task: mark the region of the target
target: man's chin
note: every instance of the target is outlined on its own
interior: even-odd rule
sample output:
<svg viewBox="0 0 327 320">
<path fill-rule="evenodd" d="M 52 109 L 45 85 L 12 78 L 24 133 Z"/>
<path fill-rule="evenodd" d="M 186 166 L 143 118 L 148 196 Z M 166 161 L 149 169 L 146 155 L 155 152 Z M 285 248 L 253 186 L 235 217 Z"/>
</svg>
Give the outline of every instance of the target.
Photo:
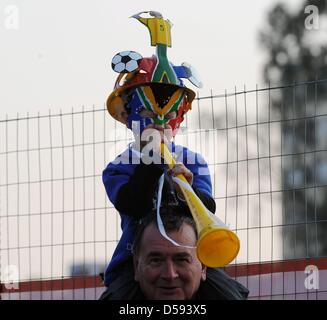
<svg viewBox="0 0 327 320">
<path fill-rule="evenodd" d="M 185 296 L 183 291 L 179 288 L 160 288 L 156 293 L 155 300 L 185 300 Z"/>
</svg>

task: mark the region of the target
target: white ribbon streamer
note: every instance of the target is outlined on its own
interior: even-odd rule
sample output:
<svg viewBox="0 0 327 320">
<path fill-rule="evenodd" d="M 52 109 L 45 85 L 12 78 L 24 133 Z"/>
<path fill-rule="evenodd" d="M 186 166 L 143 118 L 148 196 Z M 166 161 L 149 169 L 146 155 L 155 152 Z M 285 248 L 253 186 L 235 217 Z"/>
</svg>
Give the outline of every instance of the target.
<svg viewBox="0 0 327 320">
<path fill-rule="evenodd" d="M 181 180 L 180 178 L 176 177 L 175 178 L 173 175 L 172 180 L 175 182 L 180 186 L 185 189 L 186 189 L 191 192 L 193 192 L 193 190 L 189 183 L 187 183 Z"/>
<path fill-rule="evenodd" d="M 160 215 L 160 208 L 162 196 L 162 192 L 164 183 L 164 175 L 163 173 L 159 180 L 158 192 L 157 203 L 157 222 L 159 230 L 162 236 L 176 246 L 181 247 L 193 249 L 197 247 L 194 246 L 190 246 L 182 245 L 178 243 L 169 237 L 166 232 Z M 176 183 L 184 183 L 184 182 L 177 178 L 172 177 L 175 182 L 175 179 L 179 181 Z M 189 188 L 191 187 L 187 184 Z"/>
</svg>

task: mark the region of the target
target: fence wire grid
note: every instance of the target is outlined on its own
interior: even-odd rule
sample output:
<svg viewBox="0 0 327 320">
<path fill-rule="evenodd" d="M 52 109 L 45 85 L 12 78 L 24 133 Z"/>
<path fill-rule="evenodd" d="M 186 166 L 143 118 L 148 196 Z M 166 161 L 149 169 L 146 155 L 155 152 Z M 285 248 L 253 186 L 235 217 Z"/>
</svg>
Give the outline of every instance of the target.
<svg viewBox="0 0 327 320">
<path fill-rule="evenodd" d="M 285 86 L 237 90 L 219 95 L 198 96 L 174 141 L 202 154 L 209 165 L 217 209 L 216 213 L 239 236 L 241 243 L 240 254 L 225 270 L 249 288 L 251 299 L 327 299 L 327 239 L 325 235 L 327 228 L 327 80 L 318 80 Z M 99 275 L 108 263 L 121 235 L 119 215 L 107 198 L 102 181 L 102 171 L 133 139 L 129 131 L 110 117 L 105 107 L 82 108 L 65 111 L 22 115 L 12 118 L 2 115 L 0 119 L 0 259 L 1 299 L 97 299 L 104 289 Z"/>
</svg>

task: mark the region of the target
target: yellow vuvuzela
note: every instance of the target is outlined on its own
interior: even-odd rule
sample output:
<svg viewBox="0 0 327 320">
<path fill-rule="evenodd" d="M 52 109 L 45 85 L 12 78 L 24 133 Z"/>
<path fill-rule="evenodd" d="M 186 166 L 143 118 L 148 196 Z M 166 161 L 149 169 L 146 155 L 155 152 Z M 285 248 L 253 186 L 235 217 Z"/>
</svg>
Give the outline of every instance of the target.
<svg viewBox="0 0 327 320">
<path fill-rule="evenodd" d="M 188 183 L 185 177 L 181 174 L 177 176 L 183 183 L 179 185 L 181 190 L 190 209 L 192 216 L 195 221 L 198 234 L 197 251 L 197 255 L 200 261 L 205 265 L 209 267 L 223 267 L 232 261 L 238 254 L 240 246 L 240 242 L 236 234 L 232 231 L 216 216 L 209 211 L 207 209 L 195 193 L 192 188 L 186 188 L 185 182 Z M 176 162 L 165 144 L 161 143 L 161 152 L 163 157 L 170 168 L 172 168 Z"/>
</svg>

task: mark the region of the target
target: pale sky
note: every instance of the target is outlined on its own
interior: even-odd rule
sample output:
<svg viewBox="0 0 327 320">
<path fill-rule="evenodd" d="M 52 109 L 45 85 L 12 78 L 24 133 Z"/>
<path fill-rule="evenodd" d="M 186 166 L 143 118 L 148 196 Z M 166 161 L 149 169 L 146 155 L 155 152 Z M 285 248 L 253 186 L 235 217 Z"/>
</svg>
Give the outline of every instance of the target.
<svg viewBox="0 0 327 320">
<path fill-rule="evenodd" d="M 277 2 L 276 0 L 228 1 L 189 1 L 126 0 L 122 2 L 110 0 L 0 0 L 0 120 L 7 115 L 14 118 L 18 112 L 21 116 L 39 111 L 47 115 L 49 108 L 53 114 L 61 109 L 69 112 L 71 108 L 90 107 L 94 106 L 102 108 L 113 87 L 117 75 L 111 68 L 111 59 L 118 51 L 131 50 L 137 51 L 145 57 L 150 56 L 155 52 L 155 48 L 150 46 L 150 38 L 148 30 L 139 22 L 128 17 L 138 12 L 148 10 L 159 11 L 174 24 L 172 30 L 172 48 L 168 49 L 168 57 L 174 64 L 178 65 L 185 61 L 190 63 L 198 70 L 205 87 L 200 91 L 200 95 L 208 95 L 212 88 L 214 93 L 223 93 L 225 89 L 234 92 L 234 85 L 242 90 L 244 84 L 250 89 L 256 85 L 263 86 L 262 71 L 264 55 L 258 44 L 258 31 L 265 23 L 267 11 Z M 8 28 L 8 17 L 15 10 L 19 21 L 9 21 L 14 28 Z M 280 0 L 294 7 L 303 0 Z M 102 262 L 104 249 L 100 247 L 98 260 Z M 268 209 L 263 211 L 263 217 L 271 215 Z M 255 260 L 257 256 L 252 256 L 247 259 Z M 62 264 L 58 264 L 58 275 Z M 20 197 L 24 200 L 22 191 Z"/>
<path fill-rule="evenodd" d="M 150 38 L 147 28 L 134 19 L 128 17 L 141 11 L 150 10 L 159 11 L 174 24 L 172 31 L 172 47 L 168 51 L 168 57 L 175 65 L 185 61 L 190 63 L 198 70 L 205 87 L 200 91 L 200 95 L 207 95 L 212 87 L 214 93 L 223 93 L 225 88 L 233 91 L 235 86 L 242 88 L 245 83 L 248 88 L 254 88 L 256 83 L 263 86 L 262 73 L 262 66 L 264 55 L 258 44 L 258 31 L 264 24 L 267 12 L 277 0 L 229 1 L 207 1 L 181 0 L 177 1 L 131 0 L 120 1 L 98 0 L 93 1 L 87 0 L 2 0 L 0 6 L 0 37 L 1 41 L 0 60 L 0 110 L 1 118 L 7 113 L 12 116 L 39 111 L 47 113 L 49 108 L 54 111 L 93 106 L 102 107 L 112 89 L 117 74 L 111 70 L 111 59 L 118 51 L 133 50 L 138 52 L 144 57 L 152 55 L 156 49 L 150 46 Z M 280 0 L 288 5 L 297 6 L 303 0 Z M 11 19 L 17 17 L 17 21 Z"/>
</svg>

